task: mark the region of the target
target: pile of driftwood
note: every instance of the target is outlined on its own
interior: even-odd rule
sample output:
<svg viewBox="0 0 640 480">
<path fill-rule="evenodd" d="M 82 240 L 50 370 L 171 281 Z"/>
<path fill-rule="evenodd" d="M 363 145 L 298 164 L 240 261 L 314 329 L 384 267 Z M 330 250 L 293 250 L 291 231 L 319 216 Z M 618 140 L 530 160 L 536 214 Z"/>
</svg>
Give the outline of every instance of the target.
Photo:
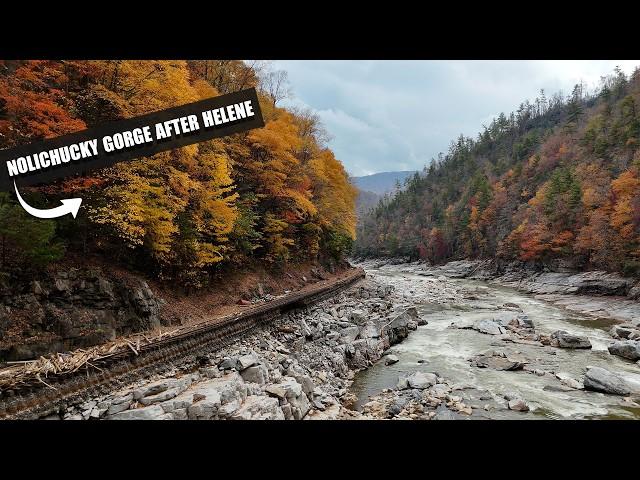
<svg viewBox="0 0 640 480">
<path fill-rule="evenodd" d="M 12 389 L 35 379 L 55 390 L 55 387 L 47 383 L 45 379 L 50 375 L 69 373 L 75 372 L 81 369 L 95 369 L 100 371 L 101 369 L 93 363 L 110 355 L 129 349 L 137 356 L 141 347 L 175 334 L 181 329 L 176 329 L 172 331 L 160 332 L 155 334 L 143 333 L 121 338 L 109 343 L 92 347 L 87 349 L 79 349 L 66 353 L 56 353 L 41 357 L 35 360 L 15 362 L 8 362 L 9 366 L 0 370 L 0 391 Z"/>
</svg>

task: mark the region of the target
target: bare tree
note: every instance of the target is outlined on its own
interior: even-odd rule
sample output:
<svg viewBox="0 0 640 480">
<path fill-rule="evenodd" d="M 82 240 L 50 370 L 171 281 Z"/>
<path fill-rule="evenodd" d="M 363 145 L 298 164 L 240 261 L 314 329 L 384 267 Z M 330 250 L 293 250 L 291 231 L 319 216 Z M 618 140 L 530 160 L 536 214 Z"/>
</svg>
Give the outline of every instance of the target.
<svg viewBox="0 0 640 480">
<path fill-rule="evenodd" d="M 289 97 L 291 94 L 291 89 L 289 84 L 287 72 L 283 70 L 276 70 L 274 71 L 266 71 L 262 77 L 261 84 L 262 88 L 271 99 L 274 107 L 276 106 L 277 102 Z"/>
</svg>

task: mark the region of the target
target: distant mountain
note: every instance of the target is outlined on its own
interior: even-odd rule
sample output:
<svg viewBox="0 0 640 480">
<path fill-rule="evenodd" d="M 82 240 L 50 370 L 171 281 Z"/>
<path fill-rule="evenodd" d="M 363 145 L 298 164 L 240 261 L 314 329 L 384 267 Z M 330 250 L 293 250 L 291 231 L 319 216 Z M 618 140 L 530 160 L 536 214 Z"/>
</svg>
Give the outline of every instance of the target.
<svg viewBox="0 0 640 480">
<path fill-rule="evenodd" d="M 392 192 L 395 190 L 396 182 L 398 182 L 403 185 L 406 178 L 414 175 L 417 171 L 399 171 L 395 172 L 382 172 L 366 176 L 352 177 L 352 182 L 362 191 L 366 191 L 375 193 L 381 196 L 388 192 Z"/>
</svg>

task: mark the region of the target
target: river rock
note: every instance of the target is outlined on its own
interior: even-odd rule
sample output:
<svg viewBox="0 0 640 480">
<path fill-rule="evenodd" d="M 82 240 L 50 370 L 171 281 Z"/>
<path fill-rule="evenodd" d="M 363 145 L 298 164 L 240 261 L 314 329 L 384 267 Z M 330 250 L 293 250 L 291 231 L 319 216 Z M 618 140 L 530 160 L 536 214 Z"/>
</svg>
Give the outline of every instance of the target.
<svg viewBox="0 0 640 480">
<path fill-rule="evenodd" d="M 108 405 L 106 412 L 107 415 L 114 415 L 123 411 L 129 409 L 134 397 L 133 392 L 129 392 L 113 399 Z"/>
<path fill-rule="evenodd" d="M 304 374 L 291 374 L 295 379 L 302 387 L 302 392 L 311 398 L 315 389 L 315 385 L 312 379 L 308 375 Z"/>
<path fill-rule="evenodd" d="M 511 391 L 504 394 L 504 398 L 506 399 L 508 403 L 507 405 L 510 410 L 525 412 L 529 412 L 529 406 L 520 393 L 516 391 Z"/>
<path fill-rule="evenodd" d="M 242 371 L 260 363 L 258 357 L 253 353 L 242 355 L 242 356 L 238 357 L 237 362 L 237 370 Z"/>
<path fill-rule="evenodd" d="M 405 339 L 408 335 L 410 330 L 409 323 L 413 321 L 410 315 L 404 312 L 393 319 L 389 324 L 385 326 L 385 332 L 389 339 L 389 344 L 393 345 L 398 343 Z"/>
<path fill-rule="evenodd" d="M 496 370 L 521 370 L 527 362 L 525 358 L 514 355 L 510 355 L 500 352 L 490 351 L 476 356 L 471 359 L 471 365 L 480 368 L 490 368 Z"/>
<path fill-rule="evenodd" d="M 534 324 L 532 320 L 525 314 L 519 314 L 515 319 L 518 327 L 532 329 L 534 328 Z"/>
<path fill-rule="evenodd" d="M 254 383 L 261 385 L 266 384 L 269 380 L 269 373 L 267 368 L 263 365 L 255 365 L 242 371 L 241 374 L 242 377 L 245 382 Z"/>
<path fill-rule="evenodd" d="M 434 420 L 457 420 L 462 418 L 461 415 L 451 411 L 445 405 L 441 405 L 436 408 L 435 415 L 431 418 Z"/>
<path fill-rule="evenodd" d="M 307 396 L 303 393 L 295 397 L 289 398 L 288 397 L 288 401 L 291 406 L 291 411 L 292 415 L 295 420 L 300 420 L 304 418 L 310 410 L 311 406 Z"/>
<path fill-rule="evenodd" d="M 420 326 L 429 324 L 428 323 L 428 321 L 419 315 L 416 307 L 409 307 L 409 308 L 405 310 L 405 313 L 410 316 L 413 321 L 414 321 L 416 325 Z"/>
<path fill-rule="evenodd" d="M 284 377 L 280 383 L 268 385 L 265 389 L 266 392 L 271 395 L 282 399 L 298 397 L 299 395 L 303 393 L 302 386 L 297 382 L 295 378 L 291 377 Z"/>
<path fill-rule="evenodd" d="M 592 348 L 591 342 L 589 340 L 586 336 L 582 336 L 574 335 L 562 330 L 558 330 L 551 334 L 551 345 L 561 348 L 576 349 L 588 349 Z"/>
<path fill-rule="evenodd" d="M 247 397 L 238 410 L 233 413 L 230 417 L 230 419 L 237 420 L 284 420 L 285 418 L 282 410 L 277 399 L 269 396 L 259 396 L 253 395 L 248 397 Z"/>
<path fill-rule="evenodd" d="M 515 398 L 508 401 L 508 408 L 511 410 L 523 412 L 527 412 L 529 411 L 529 407 L 525 400 L 521 398 Z"/>
<path fill-rule="evenodd" d="M 204 420 L 222 418 L 227 418 L 238 409 L 248 394 L 248 389 L 241 376 L 235 371 L 222 377 L 212 379 L 199 383 L 176 398 L 162 404 L 166 411 L 171 411 L 186 408 L 190 420 Z"/>
<path fill-rule="evenodd" d="M 219 370 L 224 370 L 237 369 L 238 365 L 238 358 L 236 357 L 225 357 L 218 365 Z"/>
<path fill-rule="evenodd" d="M 558 380 L 564 385 L 572 389 L 583 389 L 584 385 L 580 382 L 572 377 L 570 374 L 563 372 L 559 372 L 555 374 L 555 375 Z"/>
<path fill-rule="evenodd" d="M 353 309 L 350 314 L 349 319 L 354 323 L 359 324 L 364 323 L 367 319 L 367 315 L 365 311 L 358 309 Z"/>
<path fill-rule="evenodd" d="M 147 406 L 166 401 L 171 399 L 177 396 L 188 387 L 184 384 L 180 383 L 175 387 L 164 391 L 157 394 L 143 397 L 138 400 L 140 404 Z"/>
<path fill-rule="evenodd" d="M 135 400 L 139 400 L 144 397 L 148 397 L 156 395 L 167 390 L 177 388 L 182 382 L 181 380 L 174 378 L 167 378 L 154 382 L 150 383 L 138 388 L 133 391 L 133 396 Z"/>
<path fill-rule="evenodd" d="M 187 415 L 189 420 L 207 420 L 216 418 L 222 405 L 220 394 L 215 388 L 210 388 L 204 387 L 198 390 L 200 393 L 194 398 L 193 394 L 190 395 L 193 403 L 187 407 Z M 178 402 L 172 403 L 172 407 L 177 407 L 183 400 L 178 398 Z M 177 410 L 180 408 L 171 408 Z"/>
<path fill-rule="evenodd" d="M 111 416 L 124 411 L 128 410 L 131 404 L 131 401 L 126 401 L 126 402 L 115 404 L 110 405 L 106 412 L 107 416 Z"/>
<path fill-rule="evenodd" d="M 628 339 L 630 335 L 638 331 L 633 328 L 625 326 L 619 325 L 614 325 L 609 332 L 613 337 L 621 339 Z"/>
<path fill-rule="evenodd" d="M 482 319 L 483 320 L 478 320 L 472 325 L 472 329 L 485 334 L 496 335 L 500 335 L 506 333 L 506 329 L 496 322 L 492 320 Z"/>
<path fill-rule="evenodd" d="M 385 346 L 383 339 L 359 339 L 348 345 L 349 348 L 346 352 L 349 366 L 353 369 L 359 369 L 367 367 L 379 360 L 384 352 Z"/>
<path fill-rule="evenodd" d="M 385 365 L 391 365 L 397 363 L 398 363 L 399 360 L 397 356 L 395 355 L 387 355 L 385 358 Z"/>
<path fill-rule="evenodd" d="M 615 355 L 634 361 L 640 360 L 640 341 L 630 340 L 623 341 L 618 341 L 609 346 L 608 350 L 610 354 Z"/>
<path fill-rule="evenodd" d="M 399 378 L 397 385 L 397 389 L 401 390 L 409 388 L 417 389 L 421 390 L 437 384 L 437 377 L 434 373 L 416 372 L 411 375 Z"/>
<path fill-rule="evenodd" d="M 447 384 L 438 383 L 429 388 L 428 393 L 431 396 L 440 399 L 445 399 L 450 392 L 451 394 L 451 389 Z"/>
<path fill-rule="evenodd" d="M 518 287 L 533 293 L 554 294 L 574 294 L 617 295 L 626 295 L 631 288 L 633 283 L 631 279 L 622 277 L 617 274 L 600 271 L 591 271 L 577 274 L 573 274 L 561 272 L 548 272 L 532 275 L 525 281 L 521 282 Z"/>
<path fill-rule="evenodd" d="M 584 380 L 584 385 L 585 389 L 618 395 L 627 395 L 631 393 L 630 388 L 622 378 L 615 374 L 601 367 L 587 367 L 587 371 Z"/>
<path fill-rule="evenodd" d="M 162 407 L 158 405 L 152 405 L 152 406 L 136 409 L 123 411 L 107 418 L 114 420 L 149 420 L 172 419 L 173 417 L 171 414 L 165 413 Z"/>
</svg>

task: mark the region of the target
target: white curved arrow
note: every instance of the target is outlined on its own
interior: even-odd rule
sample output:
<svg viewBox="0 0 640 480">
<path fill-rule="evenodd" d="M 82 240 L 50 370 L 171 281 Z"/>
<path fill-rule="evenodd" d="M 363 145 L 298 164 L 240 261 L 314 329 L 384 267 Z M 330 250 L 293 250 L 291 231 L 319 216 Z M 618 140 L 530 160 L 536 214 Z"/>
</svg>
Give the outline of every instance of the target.
<svg viewBox="0 0 640 480">
<path fill-rule="evenodd" d="M 39 209 L 32 207 L 25 202 L 20 195 L 14 179 L 14 186 L 19 203 L 30 215 L 40 218 L 46 219 L 55 218 L 71 213 L 75 219 L 82 202 L 82 198 L 74 198 L 61 200 L 62 205 L 51 209 Z"/>
</svg>

